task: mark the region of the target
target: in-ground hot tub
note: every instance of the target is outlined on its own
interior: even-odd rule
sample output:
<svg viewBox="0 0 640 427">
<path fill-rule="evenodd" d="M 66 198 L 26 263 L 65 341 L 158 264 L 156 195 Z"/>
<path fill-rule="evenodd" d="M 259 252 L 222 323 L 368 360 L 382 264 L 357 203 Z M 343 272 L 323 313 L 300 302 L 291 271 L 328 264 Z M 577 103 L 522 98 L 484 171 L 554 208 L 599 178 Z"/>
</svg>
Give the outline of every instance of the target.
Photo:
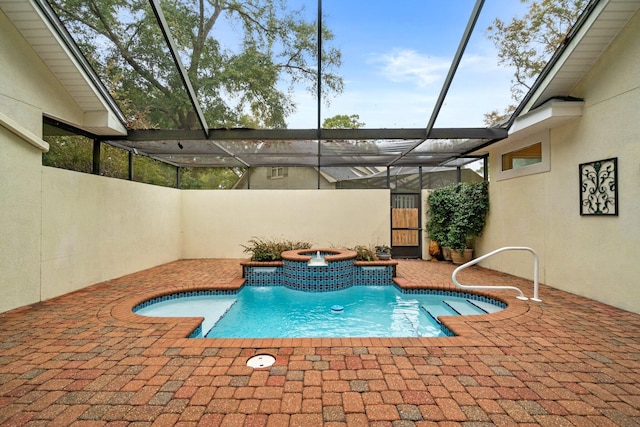
<svg viewBox="0 0 640 427">
<path fill-rule="evenodd" d="M 314 292 L 341 290 L 351 286 L 374 285 L 385 285 L 392 284 L 396 273 L 397 260 L 356 261 L 357 255 L 355 251 L 343 249 L 312 249 L 286 251 L 281 254 L 283 259 L 276 261 L 242 261 L 243 273 L 247 286 L 285 286 L 291 289 Z M 319 253 L 321 260 L 316 259 Z"/>
<path fill-rule="evenodd" d="M 283 262 L 283 285 L 293 290 L 316 291 L 341 290 L 353 286 L 356 274 L 355 261 L 357 255 L 355 251 L 339 249 L 304 249 L 300 250 L 285 251 L 281 254 Z M 316 262 L 319 255 L 324 262 Z"/>
</svg>

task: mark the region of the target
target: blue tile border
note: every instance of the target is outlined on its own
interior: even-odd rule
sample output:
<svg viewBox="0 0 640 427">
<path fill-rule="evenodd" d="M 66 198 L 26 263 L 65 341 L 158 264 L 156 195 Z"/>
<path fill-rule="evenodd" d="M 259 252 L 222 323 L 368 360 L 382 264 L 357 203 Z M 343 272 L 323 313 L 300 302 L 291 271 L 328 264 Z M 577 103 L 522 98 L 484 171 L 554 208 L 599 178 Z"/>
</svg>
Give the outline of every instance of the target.
<svg viewBox="0 0 640 427">
<path fill-rule="evenodd" d="M 310 292 L 321 292 L 345 289 L 351 286 L 379 286 L 392 284 L 394 271 L 393 266 L 359 266 L 353 265 L 353 260 L 345 260 L 329 262 L 327 266 L 308 266 L 306 262 L 285 260 L 282 266 L 273 267 L 244 266 L 245 284 L 251 286 L 286 286 L 292 289 Z"/>
<path fill-rule="evenodd" d="M 310 266 L 304 261 L 283 260 L 283 273 L 284 277 L 283 284 L 290 289 L 299 290 L 310 292 L 319 292 L 346 289 L 353 284 L 355 272 L 352 258 L 347 260 L 343 260 L 328 262 L 326 266 Z"/>
<path fill-rule="evenodd" d="M 245 274 L 246 284 L 254 286 L 262 286 L 283 285 L 283 267 L 281 266 L 260 267 L 252 266 L 248 266 L 244 268 Z"/>
<path fill-rule="evenodd" d="M 203 338 L 202 325 L 202 323 L 200 323 L 188 336 L 187 338 Z"/>
<path fill-rule="evenodd" d="M 134 306 L 131 310 L 135 313 L 140 310 L 144 308 L 160 302 L 176 299 L 198 296 L 221 295 L 236 295 L 238 292 L 238 290 L 194 290 L 192 291 L 180 291 L 169 294 L 164 295 L 147 300 Z"/>
</svg>

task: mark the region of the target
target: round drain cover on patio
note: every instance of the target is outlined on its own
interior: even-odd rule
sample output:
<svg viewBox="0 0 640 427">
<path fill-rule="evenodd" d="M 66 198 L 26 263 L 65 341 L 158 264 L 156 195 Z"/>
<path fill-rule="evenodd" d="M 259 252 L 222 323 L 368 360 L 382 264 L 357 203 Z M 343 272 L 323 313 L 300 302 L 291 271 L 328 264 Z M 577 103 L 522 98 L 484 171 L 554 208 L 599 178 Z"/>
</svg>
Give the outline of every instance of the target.
<svg viewBox="0 0 640 427">
<path fill-rule="evenodd" d="M 254 368 L 263 368 L 271 366 L 275 363 L 275 359 L 273 356 L 266 354 L 262 354 L 251 357 L 247 362 L 247 366 Z"/>
</svg>

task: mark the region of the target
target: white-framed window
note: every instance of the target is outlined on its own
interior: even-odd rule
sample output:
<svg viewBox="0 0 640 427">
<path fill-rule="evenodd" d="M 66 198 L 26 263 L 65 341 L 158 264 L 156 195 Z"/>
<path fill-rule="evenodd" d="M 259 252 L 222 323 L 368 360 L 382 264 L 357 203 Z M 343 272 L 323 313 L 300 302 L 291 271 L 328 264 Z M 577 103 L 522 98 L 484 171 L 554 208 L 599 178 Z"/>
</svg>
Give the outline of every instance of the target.
<svg viewBox="0 0 640 427">
<path fill-rule="evenodd" d="M 542 162 L 542 145 L 540 141 L 529 146 L 517 150 L 502 154 L 502 171 L 504 171 L 534 165 Z"/>
<path fill-rule="evenodd" d="M 549 130 L 530 136 L 521 140 L 509 143 L 497 150 L 496 155 L 496 161 L 493 167 L 496 180 L 502 180 L 540 173 L 547 172 L 550 170 L 550 161 Z"/>
<path fill-rule="evenodd" d="M 287 176 L 287 172 L 288 172 L 286 167 L 279 166 L 277 167 L 272 167 L 268 169 L 268 175 L 267 173 L 269 179 L 274 179 L 283 178 Z"/>
</svg>

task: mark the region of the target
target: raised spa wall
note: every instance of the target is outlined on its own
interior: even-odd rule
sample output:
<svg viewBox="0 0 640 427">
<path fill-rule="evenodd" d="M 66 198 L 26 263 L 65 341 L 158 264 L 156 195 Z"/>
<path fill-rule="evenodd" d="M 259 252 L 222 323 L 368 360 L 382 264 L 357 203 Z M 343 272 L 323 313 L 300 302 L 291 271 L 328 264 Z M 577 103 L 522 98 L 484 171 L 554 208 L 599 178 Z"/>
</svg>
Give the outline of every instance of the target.
<svg viewBox="0 0 640 427">
<path fill-rule="evenodd" d="M 243 267 L 243 276 L 246 280 L 245 284 L 251 286 L 283 286 L 296 290 L 316 292 L 341 290 L 352 286 L 367 285 L 387 285 L 391 284 L 396 271 L 397 261 L 390 260 L 380 261 L 356 261 L 356 252 L 350 250 L 336 249 L 306 249 L 302 250 L 287 251 L 282 253 L 282 261 L 264 262 L 247 261 L 241 263 Z M 310 265 L 310 261 L 315 260 L 318 252 L 327 265 Z"/>
</svg>

